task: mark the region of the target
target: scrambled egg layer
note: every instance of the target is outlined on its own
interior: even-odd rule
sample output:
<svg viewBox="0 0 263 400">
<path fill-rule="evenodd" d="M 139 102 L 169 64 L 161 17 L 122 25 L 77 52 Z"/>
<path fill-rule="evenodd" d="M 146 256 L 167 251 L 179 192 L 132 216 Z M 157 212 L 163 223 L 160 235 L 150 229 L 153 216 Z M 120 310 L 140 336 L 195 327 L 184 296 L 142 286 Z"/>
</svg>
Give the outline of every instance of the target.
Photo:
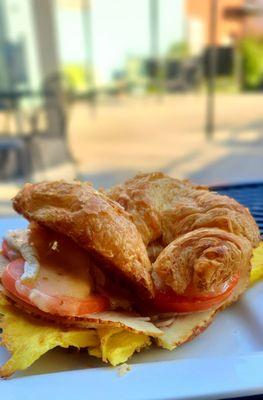
<svg viewBox="0 0 263 400">
<path fill-rule="evenodd" d="M 52 349 L 58 346 L 66 348 L 73 346 L 79 348 L 99 345 L 99 338 L 95 330 L 83 330 L 75 329 L 67 330 L 48 324 L 44 324 L 33 319 L 28 316 L 22 314 L 21 311 L 16 311 L 14 307 L 8 304 L 4 298 L 0 296 L 0 311 L 2 315 L 0 325 L 2 329 L 1 340 L 1 345 L 5 347 L 11 354 L 10 358 L 0 369 L 0 375 L 6 378 L 18 370 L 23 370 L 27 368 L 42 355 Z"/>
<path fill-rule="evenodd" d="M 7 377 L 19 370 L 23 370 L 29 367 L 35 361 L 48 351 L 58 346 L 66 348 L 70 346 L 78 348 L 88 348 L 89 354 L 102 358 L 103 361 L 108 362 L 115 366 L 126 361 L 133 353 L 150 344 L 150 338 L 146 335 L 123 330 L 118 328 L 99 328 L 98 330 L 90 329 L 65 329 L 36 320 L 16 309 L 2 296 L 0 296 L 0 312 L 2 315 L 0 322 L 0 328 L 2 328 L 1 343 L 11 354 L 10 358 L 0 369 L 0 377 Z"/>
<path fill-rule="evenodd" d="M 114 366 L 124 362 L 133 355 L 133 353 L 139 351 L 146 346 L 150 346 L 151 342 L 150 338 L 144 334 L 140 333 L 136 333 L 118 328 L 110 328 L 99 328 L 98 333 L 100 340 L 100 345 L 94 348 L 89 350 L 89 354 L 101 358 L 105 362 L 109 362 Z"/>
</svg>

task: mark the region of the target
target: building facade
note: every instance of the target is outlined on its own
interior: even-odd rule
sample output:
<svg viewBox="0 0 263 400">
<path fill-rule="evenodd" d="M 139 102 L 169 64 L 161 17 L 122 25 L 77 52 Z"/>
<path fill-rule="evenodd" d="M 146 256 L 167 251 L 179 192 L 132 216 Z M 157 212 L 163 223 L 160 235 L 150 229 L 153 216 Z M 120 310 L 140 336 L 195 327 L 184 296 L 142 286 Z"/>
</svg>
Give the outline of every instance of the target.
<svg viewBox="0 0 263 400">
<path fill-rule="evenodd" d="M 263 35 L 263 19 L 262 15 L 263 7 L 263 0 L 245 1 L 247 0 L 218 0 L 216 14 L 217 18 L 216 33 L 216 44 L 219 46 L 231 46 L 241 37 L 252 34 Z M 195 1 L 197 0 L 186 0 L 185 5 L 185 9 L 187 25 L 187 40 L 192 54 L 197 54 L 210 44 L 210 33 L 211 9 L 213 2 L 209 0 Z"/>
</svg>

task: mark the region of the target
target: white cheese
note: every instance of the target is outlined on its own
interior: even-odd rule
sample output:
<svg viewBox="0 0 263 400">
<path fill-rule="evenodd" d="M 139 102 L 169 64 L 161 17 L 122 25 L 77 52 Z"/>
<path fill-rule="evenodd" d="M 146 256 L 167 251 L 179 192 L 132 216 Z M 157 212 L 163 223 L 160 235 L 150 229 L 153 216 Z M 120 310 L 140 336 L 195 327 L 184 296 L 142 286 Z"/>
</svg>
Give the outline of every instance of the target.
<svg viewBox="0 0 263 400">
<path fill-rule="evenodd" d="M 39 261 L 38 260 L 37 255 L 34 249 L 29 243 L 29 230 L 20 230 L 16 230 L 8 231 L 7 235 L 5 239 L 9 247 L 19 252 L 25 261 L 24 268 L 24 272 L 21 277 L 21 281 L 29 283 L 36 279 L 40 269 Z"/>
</svg>

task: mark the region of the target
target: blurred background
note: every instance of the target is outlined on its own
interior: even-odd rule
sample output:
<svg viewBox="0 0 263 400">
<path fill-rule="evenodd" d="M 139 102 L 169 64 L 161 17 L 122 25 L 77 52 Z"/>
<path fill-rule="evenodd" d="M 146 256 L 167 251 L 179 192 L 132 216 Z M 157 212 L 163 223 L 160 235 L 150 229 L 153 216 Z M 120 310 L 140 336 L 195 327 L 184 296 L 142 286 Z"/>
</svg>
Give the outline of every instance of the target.
<svg viewBox="0 0 263 400">
<path fill-rule="evenodd" d="M 173 176 L 211 185 L 263 180 L 263 0 L 113 0 L 0 0 L 0 215 L 11 214 L 10 199 L 24 182 L 61 178 L 70 179 L 75 178 L 93 181 L 96 187 L 109 187 L 140 171 L 161 170 Z"/>
</svg>

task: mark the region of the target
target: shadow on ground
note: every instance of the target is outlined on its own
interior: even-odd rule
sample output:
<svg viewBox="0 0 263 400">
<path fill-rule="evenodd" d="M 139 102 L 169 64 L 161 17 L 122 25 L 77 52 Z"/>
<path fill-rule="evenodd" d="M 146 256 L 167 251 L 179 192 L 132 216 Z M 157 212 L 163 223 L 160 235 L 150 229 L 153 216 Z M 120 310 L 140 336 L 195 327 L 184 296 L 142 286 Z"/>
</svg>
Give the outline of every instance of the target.
<svg viewBox="0 0 263 400">
<path fill-rule="evenodd" d="M 190 174 L 189 174 L 188 178 L 194 182 L 203 183 L 210 185 L 229 183 L 254 182 L 259 181 L 263 181 L 263 155 L 247 154 L 230 154 Z"/>
<path fill-rule="evenodd" d="M 199 169 L 189 174 L 189 178 L 194 181 L 209 184 L 235 183 L 263 181 L 263 120 L 259 120 L 251 124 L 246 125 L 241 128 L 232 129 L 229 133 L 227 138 L 220 140 L 220 137 L 216 138 L 217 142 L 226 149 L 227 154 L 202 168 Z"/>
<path fill-rule="evenodd" d="M 108 188 L 112 186 L 123 182 L 127 179 L 143 171 L 137 169 L 124 169 L 120 170 L 98 171 L 99 172 L 90 174 L 88 173 L 83 173 L 78 175 L 78 179 L 84 181 L 88 181 L 92 182 L 95 187 L 98 188 L 102 187 L 104 188 Z M 194 159 L 200 155 L 200 151 L 192 151 L 184 156 L 176 158 L 170 161 L 166 166 L 162 168 L 156 167 L 155 171 L 161 171 L 168 174 L 176 168 Z M 151 170 L 147 172 L 152 172 Z"/>
</svg>

